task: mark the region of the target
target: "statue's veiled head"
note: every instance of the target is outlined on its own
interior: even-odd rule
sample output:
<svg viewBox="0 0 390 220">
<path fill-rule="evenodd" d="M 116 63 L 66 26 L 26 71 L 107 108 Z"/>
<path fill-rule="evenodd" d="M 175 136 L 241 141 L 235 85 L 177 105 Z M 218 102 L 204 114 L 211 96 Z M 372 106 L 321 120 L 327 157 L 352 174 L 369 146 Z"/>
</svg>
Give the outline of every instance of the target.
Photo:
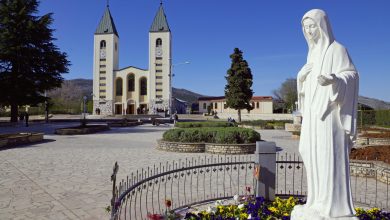
<svg viewBox="0 0 390 220">
<path fill-rule="evenodd" d="M 330 45 L 334 40 L 334 38 L 330 23 L 326 14 L 323 10 L 318 9 L 314 9 L 309 11 L 303 16 L 301 24 L 302 24 L 303 32 L 306 39 L 309 45 L 313 44 L 317 44 L 319 41 L 321 44 Z"/>
</svg>

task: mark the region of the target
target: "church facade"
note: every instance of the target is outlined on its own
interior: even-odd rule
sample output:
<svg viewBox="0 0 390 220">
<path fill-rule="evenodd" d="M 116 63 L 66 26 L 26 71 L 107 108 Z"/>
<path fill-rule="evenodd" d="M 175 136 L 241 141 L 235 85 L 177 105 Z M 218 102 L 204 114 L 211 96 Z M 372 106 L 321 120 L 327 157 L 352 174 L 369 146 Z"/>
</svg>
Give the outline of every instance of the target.
<svg viewBox="0 0 390 220">
<path fill-rule="evenodd" d="M 171 32 L 161 3 L 149 30 L 149 69 L 147 70 L 131 66 L 123 68 L 119 68 L 119 35 L 115 25 L 108 5 L 94 35 L 93 92 L 93 113 L 105 115 L 127 115 L 156 113 L 160 111 L 166 111 L 170 112 L 172 99 L 171 76 L 172 60 L 171 39 Z"/>
</svg>

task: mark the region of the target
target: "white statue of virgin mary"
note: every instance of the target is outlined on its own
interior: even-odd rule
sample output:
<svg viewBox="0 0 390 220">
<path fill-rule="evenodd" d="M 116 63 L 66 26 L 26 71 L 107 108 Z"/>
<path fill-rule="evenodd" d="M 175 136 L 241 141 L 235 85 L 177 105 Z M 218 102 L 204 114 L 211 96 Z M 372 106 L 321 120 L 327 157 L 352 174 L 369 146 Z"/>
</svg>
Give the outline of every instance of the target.
<svg viewBox="0 0 390 220">
<path fill-rule="evenodd" d="M 349 156 L 350 150 L 356 137 L 356 125 L 359 77 L 346 49 L 342 45 L 335 41 L 328 18 L 325 12 L 317 8 L 306 13 L 302 19 L 302 28 L 309 50 L 306 63 L 298 74 L 297 81 L 299 109 L 303 118 L 299 148 L 307 173 L 307 201 L 306 205 L 295 207 L 290 218 L 294 220 L 337 219 L 356 219 L 351 193 L 349 166 Z"/>
</svg>

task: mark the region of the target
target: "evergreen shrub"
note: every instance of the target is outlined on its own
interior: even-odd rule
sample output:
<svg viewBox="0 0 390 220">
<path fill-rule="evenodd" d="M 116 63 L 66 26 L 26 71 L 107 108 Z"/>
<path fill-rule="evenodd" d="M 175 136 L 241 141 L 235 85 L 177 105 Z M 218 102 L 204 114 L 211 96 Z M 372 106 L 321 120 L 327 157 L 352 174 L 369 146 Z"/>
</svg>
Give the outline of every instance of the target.
<svg viewBox="0 0 390 220">
<path fill-rule="evenodd" d="M 234 123 L 229 122 L 213 121 L 206 121 L 204 122 L 177 122 L 175 126 L 175 127 L 184 128 L 202 127 L 234 127 L 238 126 Z"/>
<path fill-rule="evenodd" d="M 222 128 L 214 127 L 202 127 L 198 128 L 179 128 L 173 129 L 166 131 L 163 135 L 163 141 L 179 142 L 202 143 L 207 143 L 230 144 L 243 144 L 254 143 L 260 140 L 260 134 L 252 129 L 233 127 L 226 127 Z"/>
</svg>

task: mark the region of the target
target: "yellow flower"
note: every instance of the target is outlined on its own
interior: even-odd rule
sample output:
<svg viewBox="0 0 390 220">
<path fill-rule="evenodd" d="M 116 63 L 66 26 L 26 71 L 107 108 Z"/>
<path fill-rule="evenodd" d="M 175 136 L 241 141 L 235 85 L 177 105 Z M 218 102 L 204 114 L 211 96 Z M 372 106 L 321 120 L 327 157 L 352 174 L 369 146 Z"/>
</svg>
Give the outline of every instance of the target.
<svg viewBox="0 0 390 220">
<path fill-rule="evenodd" d="M 248 214 L 246 213 L 240 213 L 239 218 L 242 219 L 246 219 L 244 220 L 248 219 Z"/>
<path fill-rule="evenodd" d="M 272 212 L 277 212 L 278 210 L 274 207 L 272 206 L 267 209 Z"/>
<path fill-rule="evenodd" d="M 284 213 L 283 216 L 289 216 L 289 213 Z"/>
</svg>

